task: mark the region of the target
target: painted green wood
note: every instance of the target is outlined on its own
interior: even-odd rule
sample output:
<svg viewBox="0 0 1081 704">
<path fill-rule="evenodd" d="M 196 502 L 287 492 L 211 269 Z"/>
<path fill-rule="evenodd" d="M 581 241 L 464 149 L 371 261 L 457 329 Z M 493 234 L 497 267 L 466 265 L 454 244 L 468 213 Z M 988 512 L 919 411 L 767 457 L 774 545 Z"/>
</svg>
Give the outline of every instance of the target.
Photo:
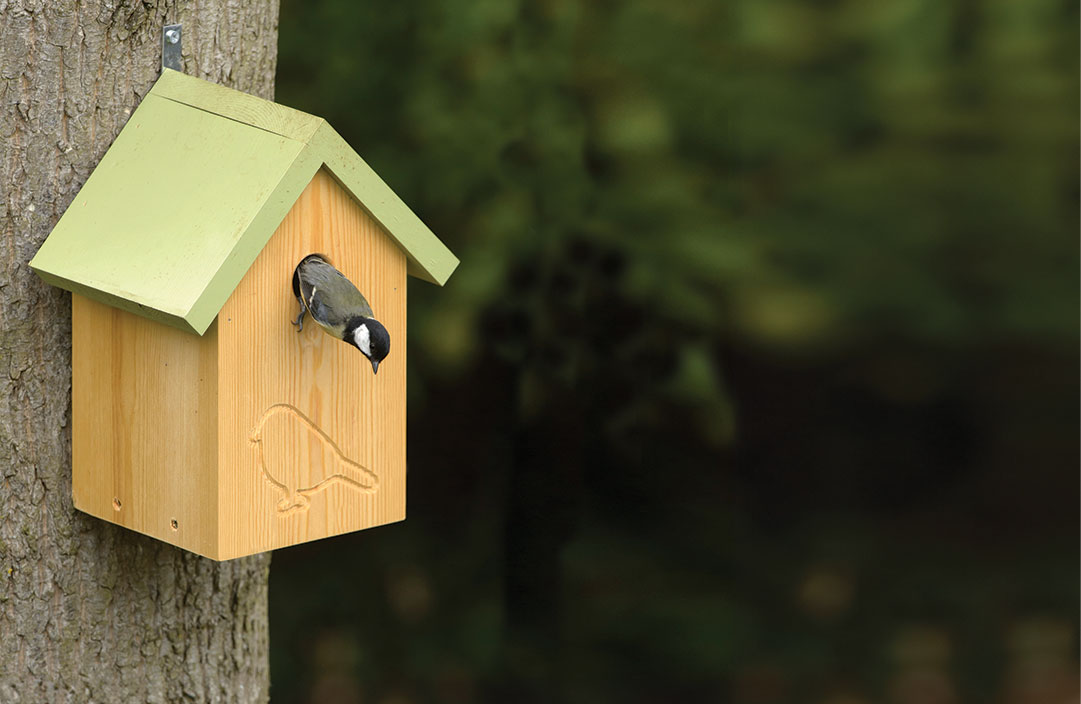
<svg viewBox="0 0 1081 704">
<path fill-rule="evenodd" d="M 325 121 L 321 118 L 238 91 L 221 86 L 169 69 L 164 69 L 159 79 L 151 89 L 150 94 L 166 98 L 296 140 L 306 142 Z"/>
<path fill-rule="evenodd" d="M 106 304 L 119 309 L 196 334 L 206 331 L 199 331 L 191 325 L 179 314 L 170 313 L 152 308 L 129 299 L 121 295 L 114 294 L 95 286 L 68 279 L 45 270 L 34 268 L 39 277 L 48 284 Z"/>
<path fill-rule="evenodd" d="M 303 143 L 151 95 L 145 98 L 33 259 L 30 266 L 44 276 L 71 282 L 84 290 L 100 291 L 106 303 L 121 298 L 156 312 L 152 317 L 203 333 L 229 295 L 220 289 L 208 293 L 207 283 L 219 275 L 236 285 L 255 256 L 242 240 L 269 201 L 283 217 L 289 206 L 282 208 L 277 188 L 305 147 Z"/>
<path fill-rule="evenodd" d="M 402 202 L 368 164 L 356 154 L 329 124 L 324 122 L 309 143 L 331 172 L 348 192 L 364 195 L 357 198 L 362 207 L 386 230 L 407 255 L 410 275 L 441 285 L 445 283 L 460 262 L 418 217 Z"/>
<path fill-rule="evenodd" d="M 204 292 L 188 316 L 199 321 L 200 335 L 209 326 L 274 233 L 281 222 L 322 165 L 309 149 L 303 149 L 266 200 L 264 205 L 250 222 L 247 230 L 230 255 L 228 265 L 219 267 L 206 283 Z"/>
<path fill-rule="evenodd" d="M 116 307 L 200 334 L 204 333 L 274 231 L 319 168 L 325 166 L 407 254 L 410 274 L 442 286 L 459 261 L 323 119 L 166 69 L 29 264 L 45 281 Z"/>
<path fill-rule="evenodd" d="M 323 119 L 243 93 L 219 86 L 175 71 L 165 70 L 151 93 L 294 139 L 307 142 L 315 151 L 347 191 L 351 192 L 361 205 L 391 236 L 407 254 L 410 275 L 442 286 L 460 262 L 351 147 Z"/>
</svg>

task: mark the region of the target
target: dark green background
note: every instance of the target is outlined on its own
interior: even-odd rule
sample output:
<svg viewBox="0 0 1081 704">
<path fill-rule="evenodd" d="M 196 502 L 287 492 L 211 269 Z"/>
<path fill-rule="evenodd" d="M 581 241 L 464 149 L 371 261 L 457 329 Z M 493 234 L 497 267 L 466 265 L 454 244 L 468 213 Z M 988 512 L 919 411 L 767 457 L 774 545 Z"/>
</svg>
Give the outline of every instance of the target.
<svg viewBox="0 0 1081 704">
<path fill-rule="evenodd" d="M 409 326 L 409 518 L 405 523 L 276 552 L 271 580 L 272 696 L 275 703 L 570 702 L 1056 703 L 1077 695 L 1078 619 L 1078 268 L 1078 4 L 1059 0 L 729 1 L 420 0 L 407 3 L 284 0 L 282 9 L 278 101 L 326 117 L 463 261 L 445 288 L 411 283 Z"/>
</svg>

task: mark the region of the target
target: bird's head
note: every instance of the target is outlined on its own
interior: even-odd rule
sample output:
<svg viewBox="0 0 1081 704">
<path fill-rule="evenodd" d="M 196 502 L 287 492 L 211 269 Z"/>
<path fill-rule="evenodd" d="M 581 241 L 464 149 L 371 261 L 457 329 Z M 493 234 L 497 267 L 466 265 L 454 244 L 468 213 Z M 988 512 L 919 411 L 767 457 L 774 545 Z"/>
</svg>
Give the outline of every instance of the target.
<svg viewBox="0 0 1081 704">
<path fill-rule="evenodd" d="M 384 326 L 373 318 L 362 318 L 352 322 L 356 323 L 348 326 L 345 341 L 357 347 L 371 362 L 373 369 L 373 373 L 377 373 L 380 362 L 388 355 L 390 348 L 390 340 L 389 335 Z"/>
</svg>

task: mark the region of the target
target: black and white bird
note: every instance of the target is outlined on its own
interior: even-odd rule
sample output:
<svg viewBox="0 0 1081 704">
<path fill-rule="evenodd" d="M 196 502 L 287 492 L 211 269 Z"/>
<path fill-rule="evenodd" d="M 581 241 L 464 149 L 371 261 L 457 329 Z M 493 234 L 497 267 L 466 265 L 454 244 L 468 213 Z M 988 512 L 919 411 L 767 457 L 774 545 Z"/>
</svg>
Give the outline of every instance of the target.
<svg viewBox="0 0 1081 704">
<path fill-rule="evenodd" d="M 321 255 L 311 254 L 302 259 L 296 268 L 293 278 L 293 291 L 301 306 L 300 314 L 293 323 L 301 332 L 305 314 L 310 313 L 315 322 L 327 333 L 356 347 L 370 360 L 374 374 L 390 349 L 390 337 L 384 326 L 373 317 L 373 311 L 362 293 Z"/>
</svg>

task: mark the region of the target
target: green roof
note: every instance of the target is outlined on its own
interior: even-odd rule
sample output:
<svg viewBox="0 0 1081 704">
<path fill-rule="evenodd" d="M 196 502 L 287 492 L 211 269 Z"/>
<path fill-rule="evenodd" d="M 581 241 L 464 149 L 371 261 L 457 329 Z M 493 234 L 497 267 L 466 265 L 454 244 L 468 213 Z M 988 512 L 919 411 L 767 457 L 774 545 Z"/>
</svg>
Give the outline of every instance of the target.
<svg viewBox="0 0 1081 704">
<path fill-rule="evenodd" d="M 29 265 L 46 282 L 132 312 L 202 335 L 313 176 L 323 166 L 387 232 L 408 257 L 409 274 L 442 286 L 459 261 L 323 119 L 165 68 Z"/>
</svg>

